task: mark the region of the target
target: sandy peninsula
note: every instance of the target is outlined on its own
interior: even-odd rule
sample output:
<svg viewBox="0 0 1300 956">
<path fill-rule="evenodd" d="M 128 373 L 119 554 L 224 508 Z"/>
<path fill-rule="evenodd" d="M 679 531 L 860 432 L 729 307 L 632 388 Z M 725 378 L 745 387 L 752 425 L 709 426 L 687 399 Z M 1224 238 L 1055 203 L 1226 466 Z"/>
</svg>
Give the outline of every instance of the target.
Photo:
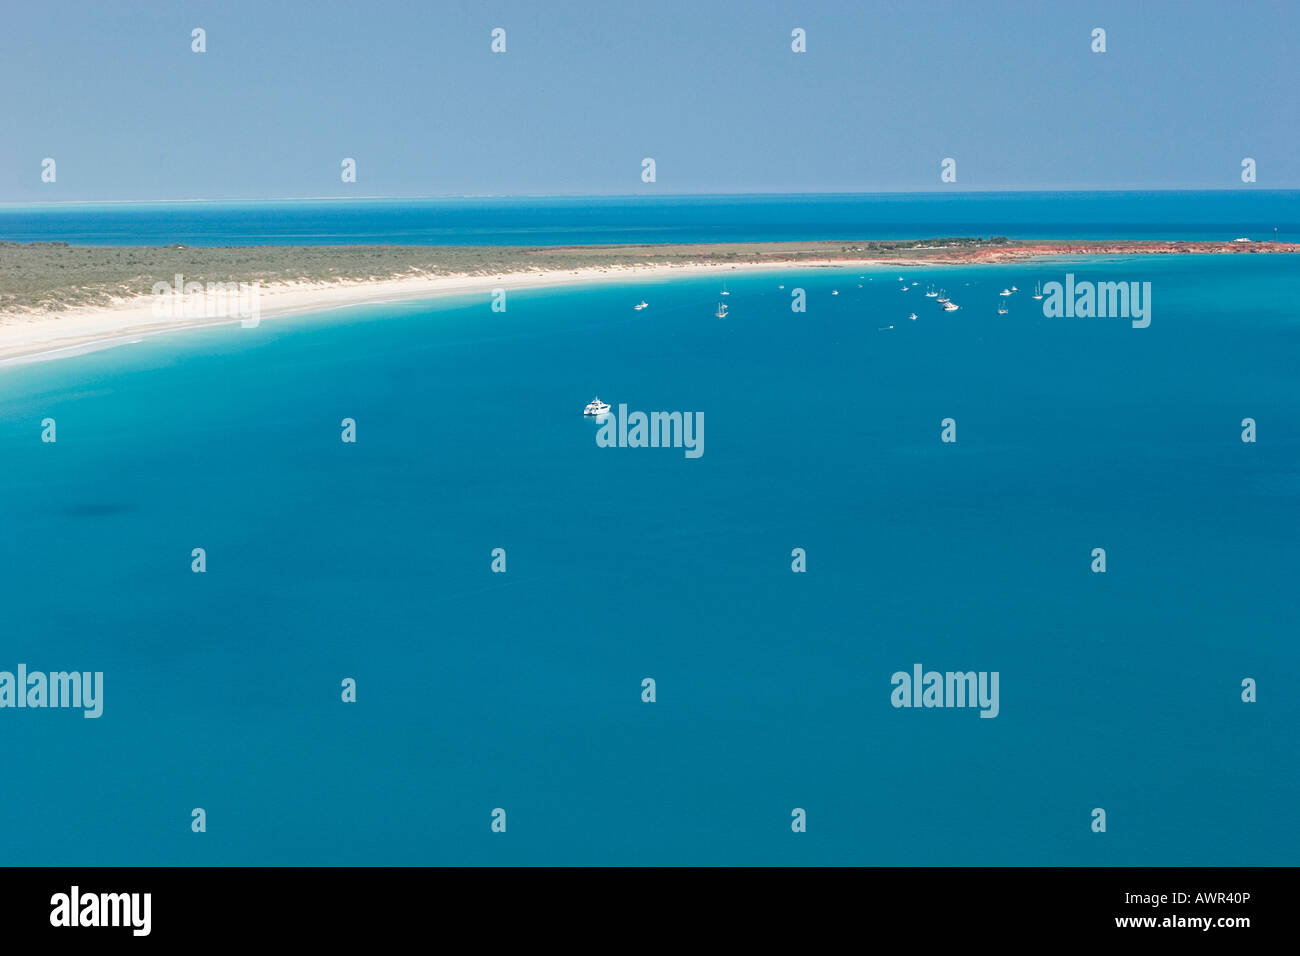
<svg viewBox="0 0 1300 956">
<path fill-rule="evenodd" d="M 482 293 L 485 297 L 495 289 L 543 288 L 549 286 L 609 282 L 725 271 L 782 268 L 773 263 L 745 263 L 741 264 L 649 265 L 501 273 L 428 276 L 409 275 L 369 279 L 307 280 L 276 282 L 258 286 L 258 320 L 262 320 L 363 305 Z M 78 305 L 63 309 L 18 309 L 0 313 L 0 366 L 66 357 L 105 347 L 136 342 L 149 335 L 243 322 L 238 316 L 179 318 L 155 314 L 154 295 L 129 295 L 105 305 Z M 806 262 L 798 263 L 803 267 L 847 264 L 843 262 Z"/>
<path fill-rule="evenodd" d="M 1004 239 L 952 239 L 801 242 L 672 246 L 528 247 L 76 247 L 63 243 L 0 243 L 0 366 L 65 357 L 173 331 L 240 322 L 239 314 L 225 313 L 188 317 L 158 309 L 157 284 L 182 276 L 186 282 L 256 284 L 258 321 L 359 305 L 562 285 L 660 279 L 683 275 L 798 268 L 897 268 L 933 264 L 992 264 L 1055 256 L 1210 254 L 1295 254 L 1300 244 L 1256 242 L 1116 241 L 1020 242 Z"/>
</svg>

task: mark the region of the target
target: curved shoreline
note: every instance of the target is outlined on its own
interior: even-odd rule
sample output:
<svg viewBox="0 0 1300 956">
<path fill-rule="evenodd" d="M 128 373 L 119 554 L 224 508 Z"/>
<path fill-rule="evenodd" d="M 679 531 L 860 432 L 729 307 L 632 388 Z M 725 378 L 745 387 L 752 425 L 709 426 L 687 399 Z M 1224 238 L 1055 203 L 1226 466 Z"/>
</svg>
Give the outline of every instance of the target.
<svg viewBox="0 0 1300 956">
<path fill-rule="evenodd" d="M 341 280 L 334 282 L 277 283 L 260 288 L 259 320 L 318 313 L 350 307 L 487 293 L 495 289 L 529 289 L 734 271 L 784 270 L 791 267 L 868 266 L 891 265 L 888 260 L 854 262 L 730 263 L 726 264 L 617 266 L 599 269 L 551 270 L 483 275 L 393 278 L 381 280 Z M 139 341 L 144 337 L 241 323 L 238 317 L 183 319 L 159 319 L 153 315 L 153 296 L 129 297 L 111 307 L 79 307 L 60 312 L 36 312 L 21 314 L 19 321 L 0 324 L 0 367 L 57 359 Z"/>
<path fill-rule="evenodd" d="M 758 261 L 668 262 L 608 265 L 601 267 L 531 269 L 491 274 L 412 275 L 379 279 L 274 282 L 259 287 L 259 321 L 358 306 L 492 292 L 495 288 L 524 289 L 740 271 L 776 271 L 823 268 L 897 269 L 925 265 L 995 265 L 1050 258 L 1088 258 L 1121 255 L 1217 254 L 1291 254 L 1300 252 L 1300 244 L 1124 241 L 1113 242 L 1065 241 L 923 249 L 922 254 L 845 258 L 775 258 Z M 148 336 L 240 323 L 239 317 L 207 317 L 188 319 L 155 316 L 153 295 L 125 296 L 109 307 L 77 306 L 61 311 L 33 310 L 0 313 L 0 367 L 52 360 L 137 342 Z"/>
</svg>

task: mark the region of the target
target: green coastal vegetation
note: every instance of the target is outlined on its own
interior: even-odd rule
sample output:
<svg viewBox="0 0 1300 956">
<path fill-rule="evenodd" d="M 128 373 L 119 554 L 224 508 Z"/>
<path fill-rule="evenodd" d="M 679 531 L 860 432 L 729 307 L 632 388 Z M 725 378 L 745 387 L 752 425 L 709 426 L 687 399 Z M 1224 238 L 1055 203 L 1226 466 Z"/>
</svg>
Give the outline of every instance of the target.
<svg viewBox="0 0 1300 956">
<path fill-rule="evenodd" d="M 874 258 L 923 258 L 947 251 L 963 253 L 1018 245 L 1007 238 L 957 238 L 887 240 L 549 247 L 464 246 L 400 246 L 396 245 L 195 247 L 182 245 L 148 247 L 76 246 L 63 242 L 17 243 L 0 241 L 0 312 L 35 310 L 56 312 L 80 306 L 106 306 L 123 297 L 149 294 L 155 282 L 172 282 L 178 273 L 188 282 L 279 282 L 382 279 L 404 276 L 489 275 L 498 273 L 622 267 L 641 265 L 684 265 Z"/>
</svg>

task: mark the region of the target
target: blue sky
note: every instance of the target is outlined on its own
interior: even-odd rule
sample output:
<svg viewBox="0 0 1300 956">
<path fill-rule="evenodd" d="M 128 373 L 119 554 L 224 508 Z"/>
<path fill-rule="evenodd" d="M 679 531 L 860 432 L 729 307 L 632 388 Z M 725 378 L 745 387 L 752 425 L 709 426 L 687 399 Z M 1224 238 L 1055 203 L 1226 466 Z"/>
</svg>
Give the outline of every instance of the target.
<svg viewBox="0 0 1300 956">
<path fill-rule="evenodd" d="M 1300 33 L 1300 2 L 1148 2 L 787 2 L 783 0 L 610 2 L 365 1 L 93 2 L 8 3 L 0 36 L 0 201 L 392 196 L 875 191 L 952 189 L 1239 188 L 1242 157 L 1258 161 L 1258 188 L 1300 188 L 1300 133 L 1295 42 Z M 490 30 L 507 29 L 507 53 L 490 53 Z M 208 52 L 191 53 L 190 30 L 206 28 Z M 340 182 L 342 158 L 357 159 L 358 182 Z M 957 183 L 939 182 L 944 157 L 957 159 Z M 641 159 L 656 158 L 657 183 L 641 183 Z M 1107 53 L 1090 52 L 1092 28 L 1107 30 Z M 808 52 L 791 53 L 790 31 L 806 29 Z M 44 157 L 57 160 L 57 182 L 39 180 Z"/>
</svg>

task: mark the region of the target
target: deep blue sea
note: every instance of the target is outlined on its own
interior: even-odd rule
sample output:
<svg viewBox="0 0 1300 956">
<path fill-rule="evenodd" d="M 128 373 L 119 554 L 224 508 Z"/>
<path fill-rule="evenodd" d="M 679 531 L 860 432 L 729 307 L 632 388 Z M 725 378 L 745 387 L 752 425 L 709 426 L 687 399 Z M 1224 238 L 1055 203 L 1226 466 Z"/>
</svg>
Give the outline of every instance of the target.
<svg viewBox="0 0 1300 956">
<path fill-rule="evenodd" d="M 972 267 L 795 270 L 727 275 L 730 315 L 718 320 L 719 277 L 681 277 L 509 293 L 506 313 L 492 312 L 487 294 L 364 308 L 167 335 L 78 357 L 0 369 L 1 669 L 103 671 L 103 717 L 67 710 L 0 709 L 0 860 L 14 864 L 958 864 L 1031 865 L 1294 864 L 1300 851 L 1300 769 L 1296 757 L 1300 540 L 1300 337 L 1294 256 L 1111 258 Z M 582 408 L 595 394 L 618 407 L 704 413 L 704 455 L 689 460 L 680 448 L 602 448 Z M 1071 272 L 1078 280 L 1151 282 L 1151 327 L 1119 319 L 1046 319 L 1029 290 Z M 1000 710 L 891 707 L 891 674 L 913 667 L 999 672 Z M 933 281 L 963 307 L 948 314 L 921 293 Z M 206 548 L 207 573 L 191 573 L 192 548 Z M 1007 316 L 997 315 L 998 290 L 1015 285 Z M 356 419 L 357 443 L 340 441 L 342 419 Z M 57 443 L 40 441 L 44 418 L 57 420 Z M 1093 548 L 1106 549 L 1107 573 L 1091 572 Z M 207 833 L 191 832 L 192 809 L 206 810 Z M 790 311 L 793 288 L 807 291 L 807 312 Z M 341 701 L 342 679 L 357 680 L 357 702 Z M 792 573 L 792 549 L 806 549 L 807 572 Z M 807 811 L 807 833 L 791 832 L 793 809 Z M 943 419 L 956 420 L 956 443 L 940 442 Z M 1106 833 L 1091 831 L 1093 808 L 1107 811 Z M 507 572 L 491 572 L 494 548 L 506 549 Z M 1257 442 L 1240 440 L 1245 417 L 1257 421 Z M 491 832 L 493 809 L 506 810 L 507 832 Z M 1257 681 L 1257 702 L 1241 701 L 1243 679 Z M 641 701 L 645 677 L 656 680 L 656 702 Z"/>
<path fill-rule="evenodd" d="M 96 245 L 189 245 L 342 244 L 523 245 L 668 243 L 972 236 L 1027 238 L 1213 239 L 1300 240 L 1300 192 L 1241 189 L 1226 191 L 945 193 L 718 196 L 312 200 L 254 202 L 71 203 L 40 205 L 0 205 L 0 241 L 59 241 Z"/>
</svg>

